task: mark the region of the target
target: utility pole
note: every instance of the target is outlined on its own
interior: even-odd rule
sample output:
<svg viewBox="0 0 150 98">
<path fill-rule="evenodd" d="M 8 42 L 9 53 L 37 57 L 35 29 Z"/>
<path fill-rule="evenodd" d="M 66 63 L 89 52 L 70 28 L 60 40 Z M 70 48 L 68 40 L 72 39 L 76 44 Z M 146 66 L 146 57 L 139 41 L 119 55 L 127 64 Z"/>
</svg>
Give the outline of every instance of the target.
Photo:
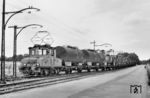
<svg viewBox="0 0 150 98">
<path fill-rule="evenodd" d="M 1 74 L 0 81 L 1 83 L 5 83 L 5 0 L 3 0 L 3 4 L 2 7 L 3 5 L 2 10 L 2 34 L 1 47 Z"/>
<path fill-rule="evenodd" d="M 10 26 L 10 28 L 14 28 L 14 37 L 13 50 L 13 75 L 15 79 L 17 75 L 16 72 L 16 56 L 17 52 L 16 54 L 17 48 L 17 26 L 16 25 L 14 26 Z"/>
<path fill-rule="evenodd" d="M 13 77 L 16 78 L 17 77 L 17 73 L 16 69 L 17 67 L 16 63 L 17 51 L 17 37 L 21 32 L 22 30 L 28 27 L 33 26 L 37 26 L 44 27 L 42 25 L 36 24 L 31 24 L 27 25 L 23 27 L 18 27 L 17 25 L 11 26 L 8 27 L 10 28 L 14 28 L 14 37 L 13 50 Z M 18 33 L 17 30 L 17 29 L 20 29 Z"/>
<path fill-rule="evenodd" d="M 95 50 L 96 43 L 95 39 L 94 41 L 89 43 L 93 44 L 93 49 Z"/>
<path fill-rule="evenodd" d="M 16 56 L 17 52 L 16 54 L 17 48 L 16 49 L 17 45 L 17 35 L 16 37 L 17 31 L 17 26 L 14 26 L 14 48 L 13 52 L 14 50 L 13 55 L 13 60 L 14 58 L 13 63 L 13 75 L 16 79 L 16 73 L 17 75 L 16 70 Z"/>
</svg>

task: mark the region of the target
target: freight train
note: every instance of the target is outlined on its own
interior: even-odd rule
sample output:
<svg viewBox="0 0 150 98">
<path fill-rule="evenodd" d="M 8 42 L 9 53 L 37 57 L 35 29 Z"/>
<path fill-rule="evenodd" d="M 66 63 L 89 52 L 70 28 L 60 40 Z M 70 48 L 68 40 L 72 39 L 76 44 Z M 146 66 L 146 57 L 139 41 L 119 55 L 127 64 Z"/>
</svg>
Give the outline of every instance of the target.
<svg viewBox="0 0 150 98">
<path fill-rule="evenodd" d="M 67 74 L 69 74 L 73 72 L 71 71 L 76 71 L 80 74 L 83 70 L 87 70 L 89 72 L 92 70 L 99 71 L 100 69 L 103 70 L 112 70 L 126 67 L 133 66 L 137 64 L 138 58 L 137 56 L 131 56 L 129 59 L 130 54 L 126 53 L 126 55 L 125 55 L 122 53 L 121 53 L 117 55 L 113 55 L 107 54 L 102 51 L 97 51 L 89 49 L 85 49 L 81 50 L 76 47 L 68 46 L 62 46 L 52 47 L 49 45 L 34 45 L 33 47 L 29 47 L 29 57 L 23 58 L 21 61 L 21 65 L 19 69 L 24 75 L 32 75 L 37 76 L 42 75 L 47 76 L 53 74 L 58 74 L 63 71 Z"/>
</svg>

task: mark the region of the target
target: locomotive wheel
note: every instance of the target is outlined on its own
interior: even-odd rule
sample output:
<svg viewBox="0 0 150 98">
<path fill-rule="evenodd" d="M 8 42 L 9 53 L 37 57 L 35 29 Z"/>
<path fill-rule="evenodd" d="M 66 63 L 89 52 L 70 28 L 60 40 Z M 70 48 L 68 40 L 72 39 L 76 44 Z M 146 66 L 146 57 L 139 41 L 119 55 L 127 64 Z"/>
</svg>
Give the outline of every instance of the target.
<svg viewBox="0 0 150 98">
<path fill-rule="evenodd" d="M 56 74 L 57 73 L 56 69 L 52 69 L 51 72 L 51 74 Z"/>
<path fill-rule="evenodd" d="M 58 68 L 56 71 L 56 74 L 59 74 L 60 70 Z"/>
<path fill-rule="evenodd" d="M 49 70 L 47 69 L 44 70 L 44 75 L 47 76 L 49 75 Z"/>
<path fill-rule="evenodd" d="M 42 69 L 41 68 L 40 75 L 44 75 L 44 70 Z"/>
<path fill-rule="evenodd" d="M 39 76 L 41 74 L 39 73 L 35 73 L 34 76 Z"/>
</svg>

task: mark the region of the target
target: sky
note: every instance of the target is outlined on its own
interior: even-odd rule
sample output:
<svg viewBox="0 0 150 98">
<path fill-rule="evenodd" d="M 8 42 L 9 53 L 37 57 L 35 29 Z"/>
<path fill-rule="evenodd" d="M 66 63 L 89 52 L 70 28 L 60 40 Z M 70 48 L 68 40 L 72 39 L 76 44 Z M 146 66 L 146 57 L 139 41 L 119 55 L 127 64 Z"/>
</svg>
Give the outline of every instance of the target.
<svg viewBox="0 0 150 98">
<path fill-rule="evenodd" d="M 133 52 L 137 54 L 141 60 L 148 59 L 150 58 L 149 53 L 150 55 L 150 46 L 149 44 L 150 40 L 149 35 L 150 37 L 150 0 L 6 0 L 6 12 L 15 11 L 31 6 L 41 9 L 39 12 L 30 9 L 31 13 L 30 15 L 27 10 L 22 13 L 18 14 L 11 18 L 7 25 L 6 32 L 6 56 L 13 56 L 13 28 L 7 28 L 10 26 L 16 25 L 20 26 L 24 26 L 30 24 L 38 24 L 43 25 L 43 28 L 37 28 L 29 27 L 23 30 L 19 35 L 17 39 L 17 54 L 23 54 L 28 53 L 28 47 L 34 44 L 31 40 L 36 34 L 39 31 L 45 30 L 49 32 L 51 37 L 54 41 L 51 46 L 60 46 L 67 45 L 76 46 L 81 49 L 88 48 L 94 48 L 90 42 L 95 40 L 97 45 L 100 45 L 104 43 L 109 43 L 113 45 L 108 47 L 100 46 L 95 49 L 114 49 L 115 51 L 128 52 Z M 7 19 L 11 15 L 6 15 Z M 2 8 L 2 1 L 1 0 L 0 4 Z M 3 12 L 1 8 L 0 11 Z M 0 20 L 2 16 L 1 14 Z M 0 26 L 1 28 L 1 23 Z M 1 33 L 0 36 L 1 38 Z"/>
</svg>

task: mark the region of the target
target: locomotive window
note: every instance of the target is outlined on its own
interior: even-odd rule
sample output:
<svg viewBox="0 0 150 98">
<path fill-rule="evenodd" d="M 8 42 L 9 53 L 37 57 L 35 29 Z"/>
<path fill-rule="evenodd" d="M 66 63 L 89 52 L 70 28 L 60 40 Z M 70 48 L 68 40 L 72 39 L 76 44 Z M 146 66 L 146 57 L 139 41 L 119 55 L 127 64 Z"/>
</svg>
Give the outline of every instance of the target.
<svg viewBox="0 0 150 98">
<path fill-rule="evenodd" d="M 54 50 L 51 50 L 51 56 L 54 56 Z"/>
<path fill-rule="evenodd" d="M 43 55 L 46 55 L 46 50 L 43 50 Z"/>
<path fill-rule="evenodd" d="M 34 55 L 35 54 L 34 50 L 32 50 L 31 55 Z"/>
<path fill-rule="evenodd" d="M 38 50 L 38 55 L 42 55 L 42 50 Z"/>
<path fill-rule="evenodd" d="M 39 52 L 36 48 L 35 53 L 34 55 L 38 55 L 39 53 Z"/>
</svg>

